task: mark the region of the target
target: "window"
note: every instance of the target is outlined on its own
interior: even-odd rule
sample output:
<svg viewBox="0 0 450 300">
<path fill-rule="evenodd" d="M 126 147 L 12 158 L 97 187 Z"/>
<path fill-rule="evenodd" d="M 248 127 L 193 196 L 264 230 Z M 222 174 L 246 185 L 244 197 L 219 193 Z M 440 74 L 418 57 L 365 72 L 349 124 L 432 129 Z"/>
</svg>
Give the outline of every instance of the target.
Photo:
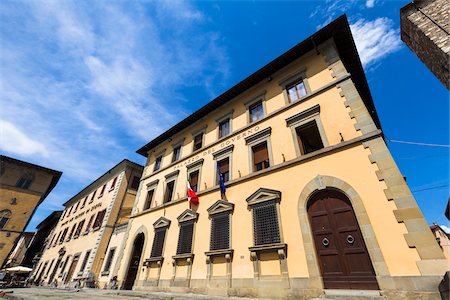
<svg viewBox="0 0 450 300">
<path fill-rule="evenodd" d="M 88 198 L 88 196 L 86 196 L 83 201 L 82 204 L 81 208 L 83 208 L 85 205 Z"/>
<path fill-rule="evenodd" d="M 74 210 L 74 214 L 76 212 L 79 206 L 80 202 L 81 201 L 78 201 L 75 206 Z"/>
<path fill-rule="evenodd" d="M 162 255 L 164 244 L 167 228 L 168 227 L 163 227 L 165 228 L 159 228 L 155 229 L 155 234 L 152 247 L 151 253 L 151 257 L 161 257 Z"/>
<path fill-rule="evenodd" d="M 181 152 L 181 145 L 180 145 L 173 147 L 173 151 L 172 162 L 174 162 L 178 160 L 179 160 Z"/>
<path fill-rule="evenodd" d="M 0 211 L 0 229 L 6 228 L 5 227 L 11 217 L 11 211 L 7 209 Z"/>
<path fill-rule="evenodd" d="M 199 170 L 197 170 L 190 173 L 189 174 L 189 181 L 191 188 L 194 192 L 197 192 L 198 190 L 198 184 L 199 174 Z"/>
<path fill-rule="evenodd" d="M 78 225 L 74 235 L 74 239 L 76 239 L 80 234 L 82 230 L 82 228 L 85 222 L 85 220 L 82 220 Z"/>
<path fill-rule="evenodd" d="M 166 188 L 164 198 L 164 203 L 168 203 L 168 202 L 172 201 L 174 190 L 175 184 L 175 180 L 173 180 L 168 182 L 167 181 Z"/>
<path fill-rule="evenodd" d="M 264 142 L 252 147 L 253 159 L 253 171 L 259 171 L 267 168 L 270 166 L 269 159 L 269 155 L 268 151 L 267 142 Z"/>
<path fill-rule="evenodd" d="M 61 220 L 64 219 L 65 216 L 67 212 L 67 210 L 64 210 L 61 217 Z"/>
<path fill-rule="evenodd" d="M 262 100 L 257 102 L 249 106 L 249 122 L 252 123 L 263 118 L 264 116 L 264 112 Z"/>
<path fill-rule="evenodd" d="M 48 242 L 47 249 L 49 249 L 50 248 L 54 241 L 56 236 L 56 234 L 54 234 L 51 239 L 50 242 L 49 244 Z"/>
<path fill-rule="evenodd" d="M 52 245 L 53 247 L 56 246 L 56 245 L 58 242 L 62 233 L 62 232 L 61 230 L 58 234 L 56 239 L 55 240 L 54 244 Z"/>
<path fill-rule="evenodd" d="M 140 183 L 140 177 L 136 176 L 134 176 L 131 184 L 130 188 L 134 190 L 138 190 Z"/>
<path fill-rule="evenodd" d="M 72 237 L 74 233 L 76 228 L 76 224 L 75 223 L 72 227 L 70 232 L 67 238 L 67 241 L 69 241 Z"/>
<path fill-rule="evenodd" d="M 226 182 L 230 180 L 230 171 L 229 173 L 230 168 L 229 168 L 230 166 L 229 161 L 230 161 L 229 157 L 227 157 L 218 161 L 218 165 L 220 169 L 220 173 L 222 176 L 223 181 Z M 216 184 L 219 184 L 219 178 L 217 178 Z"/>
<path fill-rule="evenodd" d="M 286 87 L 288 95 L 288 98 L 290 102 L 293 102 L 303 97 L 307 94 L 304 82 L 301 80 L 291 85 Z"/>
<path fill-rule="evenodd" d="M 108 255 L 104 268 L 103 272 L 109 272 L 116 249 L 117 248 L 111 248 L 108 254 Z"/>
<path fill-rule="evenodd" d="M 28 189 L 31 185 L 34 179 L 34 175 L 31 173 L 26 173 L 28 174 L 24 174 L 18 181 L 17 180 L 16 187 L 24 189 Z"/>
<path fill-rule="evenodd" d="M 324 146 L 317 126 L 316 121 L 312 121 L 296 128 L 297 139 L 301 155 L 304 155 L 318 150 L 323 148 Z"/>
<path fill-rule="evenodd" d="M 291 128 L 291 131 L 294 139 L 294 143 L 297 155 L 298 156 L 304 155 L 321 149 L 328 146 L 328 144 L 324 130 L 320 118 L 320 107 L 318 104 L 286 119 L 286 125 Z"/>
<path fill-rule="evenodd" d="M 153 189 L 149 190 L 147 192 L 146 200 L 144 206 L 144 210 L 146 210 L 150 208 L 151 208 L 152 203 L 155 190 Z"/>
<path fill-rule="evenodd" d="M 59 240 L 59 244 L 63 243 L 64 240 L 67 234 L 68 230 L 68 228 L 65 228 Z"/>
<path fill-rule="evenodd" d="M 86 253 L 81 266 L 80 268 L 80 272 L 83 272 L 86 266 L 89 256 L 91 252 L 89 249 Z"/>
<path fill-rule="evenodd" d="M 180 232 L 177 247 L 177 254 L 182 254 L 191 253 L 192 244 L 193 238 L 194 222 L 192 221 L 190 222 L 185 222 L 181 224 L 180 225 Z"/>
<path fill-rule="evenodd" d="M 67 217 L 69 217 L 72 211 L 73 207 L 73 206 L 74 205 L 70 206 L 69 211 L 68 209 Z"/>
<path fill-rule="evenodd" d="M 230 134 L 230 118 L 226 118 L 225 120 L 220 121 L 218 125 L 219 131 L 219 135 L 218 137 L 219 139 L 227 136 Z"/>
<path fill-rule="evenodd" d="M 210 250 L 230 249 L 229 239 L 230 229 L 230 216 L 229 212 L 225 212 L 211 216 L 211 225 L 210 246 Z"/>
<path fill-rule="evenodd" d="M 99 229 L 102 224 L 104 217 L 106 213 L 106 209 L 103 210 L 99 212 L 98 213 L 93 225 L 93 229 L 95 230 Z"/>
<path fill-rule="evenodd" d="M 90 201 L 88 202 L 91 203 L 95 200 L 94 199 L 96 194 L 96 190 L 95 190 L 91 197 Z"/>
<path fill-rule="evenodd" d="M 261 188 L 254 193 L 246 200 L 252 212 L 253 224 L 253 234 L 254 246 L 273 244 L 280 244 L 282 240 L 280 230 L 278 206 L 281 199 L 281 192 L 263 188 Z"/>
<path fill-rule="evenodd" d="M 202 132 L 200 133 L 195 136 L 194 137 L 194 142 L 193 151 L 195 151 L 201 149 L 203 145 L 203 137 L 204 133 Z"/>
<path fill-rule="evenodd" d="M 112 182 L 110 189 L 111 190 L 113 190 L 115 187 L 117 181 L 117 177 L 115 177 Z"/>
<path fill-rule="evenodd" d="M 90 218 L 85 231 L 85 233 L 86 235 L 89 231 L 93 222 L 95 216 L 93 213 Z"/>
<path fill-rule="evenodd" d="M 162 155 L 158 156 L 155 160 L 154 168 L 154 172 L 158 171 L 161 167 L 162 158 L 163 156 Z"/>
<path fill-rule="evenodd" d="M 102 197 L 104 193 L 106 188 L 106 184 L 105 183 L 102 187 L 101 191 L 99 195 L 99 197 Z"/>
</svg>

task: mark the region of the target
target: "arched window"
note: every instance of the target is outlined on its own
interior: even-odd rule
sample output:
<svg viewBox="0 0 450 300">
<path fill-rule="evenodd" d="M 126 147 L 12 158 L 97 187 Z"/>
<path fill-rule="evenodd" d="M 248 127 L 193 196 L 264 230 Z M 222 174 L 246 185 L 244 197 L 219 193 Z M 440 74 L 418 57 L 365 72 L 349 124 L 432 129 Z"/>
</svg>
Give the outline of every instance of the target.
<svg viewBox="0 0 450 300">
<path fill-rule="evenodd" d="M 7 209 L 0 211 L 0 229 L 3 229 L 5 227 L 11 216 L 11 211 Z"/>
</svg>

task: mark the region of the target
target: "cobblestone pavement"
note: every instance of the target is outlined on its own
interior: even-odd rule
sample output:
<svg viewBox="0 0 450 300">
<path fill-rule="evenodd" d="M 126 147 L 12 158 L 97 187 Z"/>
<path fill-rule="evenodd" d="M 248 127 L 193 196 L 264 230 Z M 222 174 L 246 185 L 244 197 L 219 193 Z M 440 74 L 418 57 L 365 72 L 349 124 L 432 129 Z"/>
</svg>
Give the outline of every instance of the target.
<svg viewBox="0 0 450 300">
<path fill-rule="evenodd" d="M 146 299 L 157 300 L 180 300 L 184 299 L 201 300 L 255 300 L 254 298 L 232 297 L 227 297 L 203 295 L 187 293 L 183 294 L 156 292 L 130 291 L 114 290 L 88 289 L 68 289 L 46 288 L 18 288 L 14 289 L 6 289 L 3 291 L 12 291 L 12 293 L 7 293 L 5 296 L 6 299 L 17 300 L 43 299 L 54 300 L 76 300 L 80 299 L 87 300 L 125 299 L 132 300 Z"/>
</svg>

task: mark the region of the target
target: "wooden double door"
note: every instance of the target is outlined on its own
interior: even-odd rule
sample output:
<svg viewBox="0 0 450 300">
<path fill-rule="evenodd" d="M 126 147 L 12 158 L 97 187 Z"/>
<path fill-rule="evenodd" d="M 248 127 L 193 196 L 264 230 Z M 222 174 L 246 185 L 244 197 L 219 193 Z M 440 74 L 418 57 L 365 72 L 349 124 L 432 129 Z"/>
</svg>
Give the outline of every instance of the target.
<svg viewBox="0 0 450 300">
<path fill-rule="evenodd" d="M 308 203 L 308 214 L 319 264 L 325 289 L 352 289 L 371 290 L 379 288 L 377 282 L 375 273 L 360 229 L 350 201 L 344 194 L 338 191 L 326 189 L 315 194 Z"/>
</svg>

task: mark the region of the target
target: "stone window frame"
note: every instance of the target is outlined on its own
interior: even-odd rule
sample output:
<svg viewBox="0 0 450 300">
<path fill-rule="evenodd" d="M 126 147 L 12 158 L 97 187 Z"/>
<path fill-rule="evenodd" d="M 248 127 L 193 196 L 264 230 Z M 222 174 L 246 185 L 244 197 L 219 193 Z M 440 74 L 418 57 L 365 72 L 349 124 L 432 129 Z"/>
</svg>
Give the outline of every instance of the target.
<svg viewBox="0 0 450 300">
<path fill-rule="evenodd" d="M 196 193 L 198 193 L 201 189 L 202 168 L 203 167 L 204 159 L 202 158 L 197 161 L 186 166 L 187 172 L 187 179 L 191 178 L 190 177 L 190 174 L 196 171 L 198 171 L 198 176 L 197 189 Z M 187 196 L 187 185 L 186 188 L 186 193 L 185 193 Z"/>
<path fill-rule="evenodd" d="M 179 234 L 181 233 L 181 227 L 183 223 L 185 224 L 189 222 L 193 222 L 193 228 L 191 248 L 191 252 L 189 253 L 177 254 L 172 257 L 173 271 L 171 281 L 172 285 L 188 287 L 190 280 L 192 272 L 192 266 L 194 255 L 194 250 L 193 252 L 195 242 L 196 224 L 197 223 L 199 214 L 194 211 L 190 209 L 186 209 L 177 219 L 180 227 Z M 184 282 L 176 284 L 175 282 L 177 275 L 177 269 L 179 260 L 185 260 L 188 266 L 187 268 L 187 272 L 186 276 L 181 279 Z M 178 242 L 177 247 L 178 249 Z"/>
<path fill-rule="evenodd" d="M 110 273 L 111 268 L 113 265 L 113 260 L 117 253 L 117 247 L 111 247 L 107 253 L 108 253 L 105 260 L 104 259 L 103 271 L 101 272 L 101 276 L 108 276 Z M 111 256 L 111 251 L 112 251 L 114 250 L 113 254 Z M 108 260 L 109 262 L 109 267 L 108 264 Z M 108 269 L 105 268 L 108 267 Z"/>
<path fill-rule="evenodd" d="M 232 124 L 233 119 L 234 109 L 232 109 L 232 110 L 218 118 L 215 121 L 217 125 L 217 135 L 216 133 L 217 140 L 220 140 L 232 135 L 233 131 L 233 127 Z M 219 124 L 226 120 L 228 119 L 229 125 L 229 133 L 226 135 L 222 137 L 221 138 L 220 133 Z"/>
<path fill-rule="evenodd" d="M 226 275 L 228 287 L 231 287 L 232 273 L 232 260 L 234 251 L 231 244 L 232 240 L 232 215 L 234 211 L 234 203 L 229 202 L 225 200 L 218 200 L 211 206 L 207 210 L 209 218 L 212 222 L 212 218 L 216 215 L 228 214 L 229 220 L 229 249 L 223 249 L 211 250 L 211 242 L 210 245 L 210 250 L 205 253 L 206 257 L 207 269 L 207 279 L 211 280 L 213 276 L 214 257 L 224 257 L 226 262 Z M 210 240 L 212 236 L 212 223 L 211 224 Z"/>
<path fill-rule="evenodd" d="M 92 249 L 87 249 L 85 253 L 85 255 L 80 266 L 79 273 L 76 275 L 81 276 L 86 268 L 86 267 L 88 263 L 89 258 L 92 252 Z"/>
<path fill-rule="evenodd" d="M 233 158 L 232 160 L 233 155 L 234 145 L 232 144 L 228 146 L 213 153 L 212 154 L 214 162 L 214 177 L 213 186 L 219 186 L 218 180 L 219 178 L 218 177 L 217 162 L 227 158 L 229 159 L 229 180 L 227 181 L 231 181 L 233 177 L 232 174 L 232 166 Z"/>
<path fill-rule="evenodd" d="M 172 144 L 172 154 L 171 163 L 174 163 L 181 160 L 183 151 L 183 146 L 185 139 L 186 138 L 183 138 Z M 174 150 L 179 147 L 179 153 L 178 158 L 174 159 L 175 158 L 174 155 L 175 154 Z"/>
<path fill-rule="evenodd" d="M 155 158 L 154 162 L 153 163 L 153 173 L 158 172 L 162 168 L 164 157 L 166 149 L 164 149 L 154 154 Z M 161 156 L 161 160 L 160 165 L 158 169 L 156 169 L 156 162 L 158 158 L 160 158 Z"/>
<path fill-rule="evenodd" d="M 246 115 L 247 125 L 250 125 L 265 118 L 268 114 L 268 112 L 266 106 L 266 92 L 264 89 L 264 91 L 258 94 L 249 100 L 245 102 L 244 103 L 244 104 L 246 108 Z M 250 113 L 249 109 L 254 103 L 261 101 L 262 106 L 263 110 L 263 117 L 257 120 L 250 121 Z"/>
<path fill-rule="evenodd" d="M 278 254 L 278 258 L 280 265 L 280 275 L 284 285 L 288 284 L 288 280 L 287 255 L 287 245 L 284 241 L 283 233 L 280 210 L 281 195 L 280 191 L 264 188 L 260 188 L 246 199 L 248 207 L 252 214 L 252 234 L 253 246 L 249 247 L 250 255 L 254 269 L 254 279 L 261 279 L 260 253 L 275 252 Z M 255 236 L 254 235 L 255 231 L 253 219 L 253 207 L 258 204 L 267 202 L 273 202 L 275 206 L 277 214 L 279 231 L 280 243 L 258 245 L 254 245 Z"/>
<path fill-rule="evenodd" d="M 162 205 L 168 204 L 173 202 L 175 198 L 175 194 L 177 186 L 177 181 L 180 170 L 176 170 L 176 171 L 170 173 L 166 175 L 165 176 L 164 188 L 163 193 L 163 200 Z M 172 181 L 174 182 L 174 186 L 170 201 L 165 201 L 166 194 L 167 190 L 167 184 Z"/>
<path fill-rule="evenodd" d="M 258 171 L 254 170 L 253 157 L 253 147 L 265 142 L 267 143 L 268 154 L 269 158 L 269 168 L 273 166 L 274 166 L 273 154 L 272 149 L 270 135 L 271 137 L 271 132 L 272 130 L 270 126 L 260 131 L 245 138 L 246 145 L 248 146 L 249 173 L 260 172 L 262 172 L 267 169 L 265 169 Z"/>
<path fill-rule="evenodd" d="M 286 106 L 292 103 L 302 101 L 302 99 L 306 97 L 311 94 L 312 91 L 309 84 L 308 79 L 306 75 L 307 68 L 305 67 L 302 68 L 280 80 L 277 84 L 282 87 L 283 91 L 283 95 L 285 102 Z M 290 101 L 289 96 L 287 90 L 287 88 L 300 81 L 303 81 L 306 92 L 306 95 L 294 101 Z"/>
<path fill-rule="evenodd" d="M 18 180 L 15 185 L 15 187 L 28 190 L 35 180 L 35 174 L 31 172 L 26 172 L 28 173 L 23 174 Z"/>
<path fill-rule="evenodd" d="M 146 184 L 146 189 L 147 193 L 145 195 L 144 203 L 142 207 L 142 211 L 145 211 L 150 209 L 153 207 L 157 206 L 156 202 L 154 201 L 157 187 L 158 187 L 159 179 L 157 179 L 153 181 Z M 150 206 L 147 208 L 144 207 L 146 206 L 148 199 L 148 192 L 150 191 L 152 190 L 154 191 L 152 197 Z"/>
<path fill-rule="evenodd" d="M 317 104 L 292 116 L 285 119 L 286 123 L 286 126 L 290 128 L 292 136 L 297 157 L 302 156 L 299 144 L 298 143 L 297 133 L 297 129 L 302 126 L 313 121 L 316 123 L 319 133 L 321 139 L 324 147 L 325 148 L 329 146 L 328 140 L 320 117 L 320 106 L 321 105 Z M 309 153 L 304 155 L 311 154 Z"/>
<path fill-rule="evenodd" d="M 207 125 L 206 124 L 200 128 L 196 130 L 191 133 L 192 137 L 192 144 L 193 142 L 192 149 L 192 153 L 193 153 L 202 149 L 205 147 L 205 141 L 206 131 Z M 202 147 L 196 150 L 194 149 L 195 145 L 195 137 L 199 135 L 199 134 L 203 134 L 202 139 Z"/>
<path fill-rule="evenodd" d="M 12 211 L 8 209 L 4 209 L 0 211 L 0 220 L 6 219 L 6 221 L 0 229 L 1 229 L 5 228 L 7 224 L 8 224 L 11 219 Z"/>
</svg>

